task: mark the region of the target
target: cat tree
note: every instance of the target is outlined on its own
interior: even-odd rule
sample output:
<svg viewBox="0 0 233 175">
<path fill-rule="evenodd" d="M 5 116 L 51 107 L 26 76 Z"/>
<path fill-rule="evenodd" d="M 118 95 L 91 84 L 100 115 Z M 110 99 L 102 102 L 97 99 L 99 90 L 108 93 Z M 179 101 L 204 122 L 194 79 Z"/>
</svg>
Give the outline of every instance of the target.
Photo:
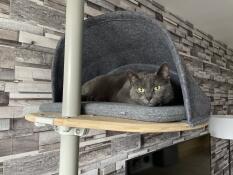
<svg viewBox="0 0 233 175">
<path fill-rule="evenodd" d="M 86 128 L 131 132 L 148 132 L 152 133 L 157 132 L 167 132 L 191 130 L 206 127 L 209 113 L 209 101 L 203 94 L 198 87 L 186 72 L 185 68 L 182 63 L 166 31 L 159 25 L 155 25 L 162 33 L 163 38 L 161 40 L 163 44 L 170 43 L 166 46 L 168 50 L 163 50 L 164 53 L 170 53 L 175 61 L 174 60 L 173 71 L 177 71 L 178 80 L 181 85 L 183 95 L 185 112 L 182 114 L 186 116 L 184 121 L 169 122 L 159 123 L 133 120 L 133 118 L 129 119 L 122 118 L 120 115 L 116 117 L 106 117 L 102 115 L 92 115 L 90 114 L 80 115 L 81 107 L 80 97 L 82 54 L 82 47 L 83 35 L 85 40 L 86 33 L 83 34 L 83 11 L 84 5 L 82 0 L 79 1 L 67 0 L 66 21 L 65 59 L 64 70 L 64 83 L 62 108 L 56 109 L 57 105 L 44 105 L 52 110 L 45 112 L 45 106 L 41 113 L 34 113 L 26 115 L 26 119 L 37 124 L 44 124 L 53 125 L 56 131 L 60 133 L 61 137 L 60 156 L 60 164 L 59 175 L 74 175 L 78 174 L 79 136 L 85 134 L 87 130 Z M 122 13 L 115 15 L 103 16 L 90 21 L 89 25 L 105 21 L 116 18 L 122 17 L 123 21 L 132 16 L 131 15 Z M 144 17 L 137 15 L 133 17 L 143 19 Z M 95 42 L 95 35 L 88 35 L 88 37 L 92 37 Z M 149 20 L 153 24 L 157 24 L 153 20 Z M 109 69 L 104 71 L 99 73 L 106 73 Z M 162 54 L 160 59 L 164 61 L 163 57 Z M 162 62 L 156 61 L 159 65 Z M 166 56 L 165 61 L 169 60 Z M 112 70 L 117 67 L 112 67 L 111 70 Z M 54 72 L 59 72 L 62 70 L 58 70 Z M 59 112 L 62 109 L 62 115 Z M 101 71 L 100 66 L 98 71 Z M 91 75 L 96 77 L 96 74 Z M 88 77 L 85 80 L 92 78 Z"/>
</svg>

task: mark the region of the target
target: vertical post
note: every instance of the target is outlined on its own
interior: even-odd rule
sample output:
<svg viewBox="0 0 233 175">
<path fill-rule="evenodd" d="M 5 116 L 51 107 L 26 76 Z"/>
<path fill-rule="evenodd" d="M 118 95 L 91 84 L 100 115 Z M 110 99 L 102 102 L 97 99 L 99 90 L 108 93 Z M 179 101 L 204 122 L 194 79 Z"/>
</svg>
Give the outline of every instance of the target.
<svg viewBox="0 0 233 175">
<path fill-rule="evenodd" d="M 62 116 L 69 117 L 76 116 L 80 114 L 80 103 L 81 81 L 81 64 L 82 58 L 81 60 L 82 52 L 82 34 L 83 24 L 84 4 L 84 0 L 67 0 L 66 15 L 66 21 L 65 44 L 65 51 L 64 74 L 63 93 Z M 71 135 L 61 135 L 60 156 L 60 162 L 59 175 L 78 175 L 78 167 L 79 145 L 79 137 Z"/>
</svg>

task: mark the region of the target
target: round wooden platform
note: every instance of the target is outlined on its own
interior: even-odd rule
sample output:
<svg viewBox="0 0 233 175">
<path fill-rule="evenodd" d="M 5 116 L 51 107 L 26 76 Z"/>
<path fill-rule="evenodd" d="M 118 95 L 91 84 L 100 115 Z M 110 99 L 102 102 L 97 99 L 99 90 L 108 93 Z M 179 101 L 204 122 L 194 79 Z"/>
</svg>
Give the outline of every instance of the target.
<svg viewBox="0 0 233 175">
<path fill-rule="evenodd" d="M 52 113 L 46 112 L 48 113 L 35 113 L 27 114 L 25 117 L 26 120 L 36 123 L 51 124 L 49 125 L 60 126 L 64 126 L 78 128 L 87 128 L 92 129 L 107 130 L 127 132 L 153 133 L 164 132 L 171 132 L 182 131 L 193 130 L 206 127 L 208 125 L 207 123 L 199 125 L 194 127 L 190 127 L 187 123 L 183 122 L 158 123 L 152 122 L 145 122 L 133 120 L 115 118 L 111 117 L 98 116 L 86 115 L 81 115 L 75 118 L 62 118 L 60 113 Z"/>
</svg>

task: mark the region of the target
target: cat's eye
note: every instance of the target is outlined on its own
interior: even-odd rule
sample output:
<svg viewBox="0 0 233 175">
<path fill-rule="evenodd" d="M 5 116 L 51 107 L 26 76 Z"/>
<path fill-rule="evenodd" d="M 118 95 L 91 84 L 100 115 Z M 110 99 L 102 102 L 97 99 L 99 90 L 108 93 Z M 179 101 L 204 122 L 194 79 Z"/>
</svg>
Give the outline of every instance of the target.
<svg viewBox="0 0 233 175">
<path fill-rule="evenodd" d="M 154 89 L 154 91 L 156 91 L 160 90 L 161 87 L 159 86 L 155 86 Z"/>
<path fill-rule="evenodd" d="M 145 91 L 145 89 L 143 88 L 138 88 L 137 91 L 139 93 L 144 93 Z"/>
</svg>

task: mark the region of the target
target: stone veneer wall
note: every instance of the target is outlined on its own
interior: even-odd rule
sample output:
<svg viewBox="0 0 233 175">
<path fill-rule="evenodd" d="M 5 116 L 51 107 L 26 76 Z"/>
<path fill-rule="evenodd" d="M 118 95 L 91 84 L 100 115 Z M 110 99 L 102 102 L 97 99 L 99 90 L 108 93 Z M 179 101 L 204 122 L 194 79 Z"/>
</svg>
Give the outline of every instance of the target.
<svg viewBox="0 0 233 175">
<path fill-rule="evenodd" d="M 49 127 L 36 127 L 22 118 L 28 107 L 37 109 L 39 104 L 51 100 L 51 82 L 50 71 L 55 45 L 64 32 L 65 14 L 65 0 L 0 0 L 0 7 L 0 127 L 0 174 L 9 175 L 24 175 L 57 174 L 59 145 L 59 136 Z M 169 12 L 153 0 L 87 0 L 85 6 L 85 17 L 96 16 L 109 11 L 126 10 L 142 12 L 160 21 L 169 31 L 181 56 L 185 61 L 189 69 L 204 91 L 212 99 L 212 114 L 233 114 L 233 50 L 204 32 L 195 28 L 192 24 Z M 208 133 L 205 128 L 190 132 L 178 132 L 162 134 L 133 134 L 91 130 L 87 136 L 81 138 L 80 151 L 80 174 L 86 175 L 109 174 L 125 174 L 125 164 L 126 160 Z M 231 141 L 211 138 L 212 174 L 231 174 L 233 145 Z"/>
</svg>

